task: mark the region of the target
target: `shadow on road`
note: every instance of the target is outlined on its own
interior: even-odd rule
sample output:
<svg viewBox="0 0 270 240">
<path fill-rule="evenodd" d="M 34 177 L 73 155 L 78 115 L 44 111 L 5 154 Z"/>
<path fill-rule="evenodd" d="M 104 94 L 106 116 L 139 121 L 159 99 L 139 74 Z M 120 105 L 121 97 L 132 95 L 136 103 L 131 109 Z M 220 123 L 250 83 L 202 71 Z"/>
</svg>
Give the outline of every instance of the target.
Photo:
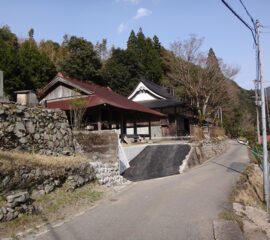
<svg viewBox="0 0 270 240">
<path fill-rule="evenodd" d="M 231 166 L 227 166 L 223 164 L 213 161 L 211 162 L 213 163 L 223 167 L 227 168 L 227 171 L 230 172 L 237 172 L 241 174 L 245 168 L 246 166 L 246 164 L 239 162 L 234 162 L 229 165 Z"/>
<path fill-rule="evenodd" d="M 50 239 L 53 240 L 60 240 L 62 239 L 57 233 L 55 229 L 55 227 L 54 227 L 50 224 L 48 218 L 47 220 L 46 216 L 42 215 L 42 219 L 45 224 L 46 222 L 46 226 L 50 233 Z M 76 234 L 73 228 L 74 227 L 69 226 L 69 232 L 71 239 L 72 239 L 80 240 L 81 238 L 77 235 L 79 234 Z M 42 240 L 42 235 L 41 238 Z"/>
</svg>

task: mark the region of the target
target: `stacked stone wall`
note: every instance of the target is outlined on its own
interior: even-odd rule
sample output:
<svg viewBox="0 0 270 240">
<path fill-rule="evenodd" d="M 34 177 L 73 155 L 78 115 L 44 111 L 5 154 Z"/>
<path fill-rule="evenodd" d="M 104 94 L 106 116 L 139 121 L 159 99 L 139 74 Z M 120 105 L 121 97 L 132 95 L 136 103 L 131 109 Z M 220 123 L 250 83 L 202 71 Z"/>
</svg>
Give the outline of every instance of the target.
<svg viewBox="0 0 270 240">
<path fill-rule="evenodd" d="M 5 150 L 9 150 L 14 149 L 19 151 L 37 153 L 49 155 L 66 154 L 71 154 L 74 152 L 72 132 L 69 125 L 66 115 L 64 111 L 40 108 L 37 107 L 31 108 L 25 106 L 12 104 L 0 104 L 0 149 Z"/>
<path fill-rule="evenodd" d="M 189 154 L 184 162 L 184 164 L 181 168 L 181 172 L 183 172 L 190 168 L 203 163 L 204 162 L 220 154 L 225 151 L 226 147 L 226 140 L 203 140 L 203 141 L 195 143 L 193 143 L 192 148 Z"/>
</svg>

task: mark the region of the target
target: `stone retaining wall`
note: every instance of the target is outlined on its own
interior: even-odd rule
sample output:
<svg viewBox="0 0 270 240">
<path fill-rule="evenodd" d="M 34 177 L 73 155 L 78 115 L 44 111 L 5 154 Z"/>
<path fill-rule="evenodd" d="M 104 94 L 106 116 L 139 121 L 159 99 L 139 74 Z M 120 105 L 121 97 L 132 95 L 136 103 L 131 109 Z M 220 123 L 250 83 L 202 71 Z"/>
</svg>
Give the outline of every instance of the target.
<svg viewBox="0 0 270 240">
<path fill-rule="evenodd" d="M 13 169 L 7 172 L 0 172 L 0 178 L 1 182 L 0 187 L 0 193 L 3 194 L 14 191 L 19 190 L 24 190 L 32 192 L 37 195 L 41 195 L 50 193 L 52 191 L 57 187 L 59 187 L 66 181 L 70 182 L 71 189 L 69 190 L 74 190 L 75 188 L 80 186 L 95 179 L 95 170 L 93 166 L 88 162 L 82 162 L 70 167 L 58 166 L 60 167 L 52 167 L 51 169 L 32 166 L 28 165 L 29 166 L 23 165 L 14 167 Z"/>
<path fill-rule="evenodd" d="M 195 166 L 201 164 L 206 161 L 215 156 L 217 156 L 223 152 L 225 150 L 226 146 L 226 141 L 224 140 L 205 140 L 200 142 L 193 144 L 192 148 L 189 154 L 183 164 L 184 165 L 180 167 L 181 171 L 182 172 L 186 171 L 186 170 Z"/>
<path fill-rule="evenodd" d="M 96 176 L 97 181 L 98 179 L 99 184 L 104 185 L 108 187 L 119 185 L 120 185 L 128 181 L 119 174 L 118 164 L 114 165 L 102 164 L 104 163 L 98 162 L 91 162 L 91 164 L 94 168 L 94 169 Z"/>
<path fill-rule="evenodd" d="M 38 196 L 48 194 L 65 183 L 68 184 L 67 191 L 72 191 L 81 186 L 96 179 L 96 170 L 90 162 L 83 162 L 71 167 L 56 167 L 52 169 L 37 168 L 28 166 L 20 166 L 19 169 L 15 168 L 8 172 L 0 172 L 1 181 L 0 188 L 0 197 L 6 199 L 6 203 L 0 207 L 0 221 L 8 221 L 26 214 L 31 214 L 37 210 L 34 205 L 33 206 L 31 197 L 35 198 Z"/>
<path fill-rule="evenodd" d="M 49 155 L 66 154 L 70 154 L 74 152 L 72 132 L 69 125 L 65 112 L 59 110 L 45 109 L 36 107 L 34 108 L 30 108 L 25 106 L 12 104 L 0 104 L 0 149 L 5 150 L 14 149 L 20 151 L 37 153 Z"/>
</svg>

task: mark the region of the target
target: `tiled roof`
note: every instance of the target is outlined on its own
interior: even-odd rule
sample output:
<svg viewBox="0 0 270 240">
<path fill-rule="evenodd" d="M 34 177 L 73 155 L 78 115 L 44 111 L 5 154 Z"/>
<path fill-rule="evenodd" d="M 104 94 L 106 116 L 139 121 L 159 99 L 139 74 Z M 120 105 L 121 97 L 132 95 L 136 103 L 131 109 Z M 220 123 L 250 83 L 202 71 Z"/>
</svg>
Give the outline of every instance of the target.
<svg viewBox="0 0 270 240">
<path fill-rule="evenodd" d="M 174 99 L 174 97 L 170 95 L 167 91 L 160 86 L 151 81 L 147 80 L 143 78 L 142 77 L 141 81 L 145 86 L 155 93 L 167 99 Z"/>
<path fill-rule="evenodd" d="M 165 115 L 141 105 L 128 99 L 125 97 L 116 93 L 109 88 L 100 86 L 95 84 L 73 78 L 66 76 L 65 77 L 62 73 L 58 73 L 54 79 L 43 89 L 43 94 L 47 95 L 46 94 L 53 85 L 62 80 L 67 84 L 69 84 L 73 87 L 78 87 L 80 90 L 85 92 L 89 96 L 85 96 L 87 99 L 87 107 L 92 107 L 104 104 L 107 104 L 119 108 L 135 111 L 142 112 L 153 115 L 159 116 L 161 117 Z M 48 108 L 60 108 L 65 110 L 69 109 L 68 99 L 58 99 L 54 100 L 48 101 Z"/>
</svg>

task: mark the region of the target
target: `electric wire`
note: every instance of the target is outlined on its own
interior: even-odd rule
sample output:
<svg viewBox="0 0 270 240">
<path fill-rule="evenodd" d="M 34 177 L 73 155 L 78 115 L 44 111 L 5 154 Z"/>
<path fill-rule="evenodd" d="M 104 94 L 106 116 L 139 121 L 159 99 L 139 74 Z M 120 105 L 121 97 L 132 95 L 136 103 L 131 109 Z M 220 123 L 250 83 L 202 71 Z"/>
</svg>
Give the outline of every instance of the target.
<svg viewBox="0 0 270 240">
<path fill-rule="evenodd" d="M 249 12 L 248 11 L 246 7 L 242 1 L 243 0 L 239 0 L 241 4 L 245 10 L 247 14 L 250 18 L 253 24 L 253 25 L 255 29 L 256 24 L 253 18 Z"/>
<path fill-rule="evenodd" d="M 251 31 L 254 42 L 257 47 L 256 34 L 255 32 L 254 34 L 255 29 L 254 29 L 239 16 L 225 0 L 221 0 L 224 5 L 240 20 L 247 28 Z"/>
</svg>

